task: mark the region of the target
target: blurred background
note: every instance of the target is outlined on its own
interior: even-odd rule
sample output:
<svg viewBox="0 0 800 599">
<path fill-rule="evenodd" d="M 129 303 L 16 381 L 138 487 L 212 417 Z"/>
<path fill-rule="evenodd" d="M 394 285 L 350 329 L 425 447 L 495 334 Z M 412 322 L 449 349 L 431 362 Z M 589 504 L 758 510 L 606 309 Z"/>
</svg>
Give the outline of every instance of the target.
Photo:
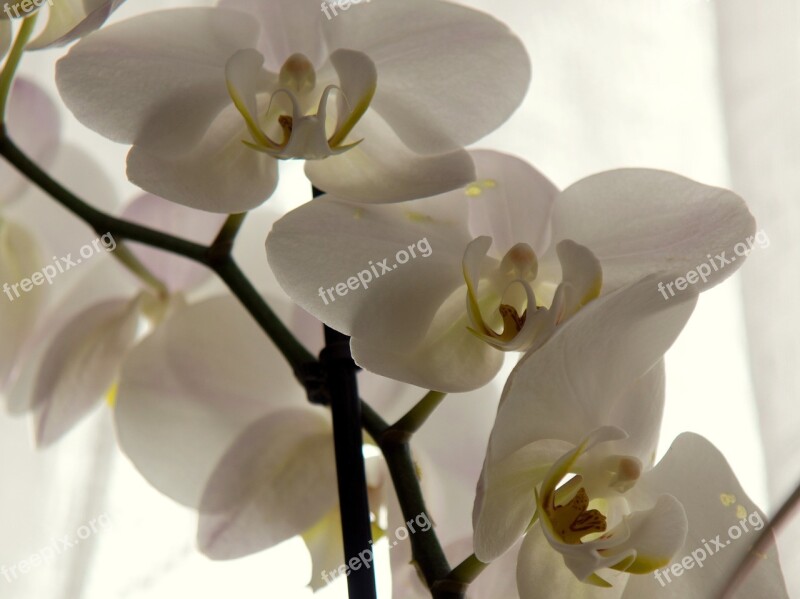
<svg viewBox="0 0 800 599">
<path fill-rule="evenodd" d="M 630 165 L 671 170 L 708 184 L 731 188 L 745 198 L 770 243 L 756 250 L 736 276 L 702 296 L 691 322 L 667 357 L 667 405 L 660 454 L 681 431 L 695 431 L 709 438 L 725 454 L 749 495 L 770 515 L 800 482 L 800 352 L 797 310 L 800 288 L 800 3 L 788 0 L 464 0 L 509 24 L 525 43 L 533 64 L 532 86 L 523 105 L 505 126 L 477 145 L 515 154 L 531 162 L 561 188 L 594 172 Z M 219 596 L 300 598 L 312 596 L 304 586 L 310 575 L 310 561 L 299 539 L 252 557 L 228 563 L 210 562 L 194 549 L 196 516 L 151 489 L 116 448 L 108 409 L 101 409 L 50 450 L 33 452 L 29 421 L 0 415 L 0 457 L 3 475 L 0 487 L 0 564 L 11 565 L 106 513 L 112 523 L 57 559 L 10 583 L 0 578 L 0 597 L 72 599 L 202 598 Z M 120 204 L 140 194 L 125 178 L 125 146 L 118 146 L 80 126 L 62 106 L 64 140 L 69 149 L 54 167 L 55 175 L 99 207 Z M 308 199 L 309 191 L 299 163 L 282 167 L 280 188 L 260 217 L 248 220 L 239 250 L 249 274 L 262 286 L 272 285 L 262 250 L 270 218 Z M 800 518 L 779 537 L 785 576 L 793 597 L 800 596 Z M 27 55 L 20 74 L 41 83 L 59 104 L 54 82 L 54 64 L 64 50 L 48 50 Z M 128 0 L 111 21 L 167 6 L 212 4 L 200 1 Z M 104 175 L 80 170 L 75 159 L 83 151 L 103 166 Z M 31 191 L 38 218 L 45 219 L 56 206 Z M 343 597 L 344 586 L 336 582 L 318 596 Z M 484 444 L 490 421 L 474 443 Z"/>
</svg>

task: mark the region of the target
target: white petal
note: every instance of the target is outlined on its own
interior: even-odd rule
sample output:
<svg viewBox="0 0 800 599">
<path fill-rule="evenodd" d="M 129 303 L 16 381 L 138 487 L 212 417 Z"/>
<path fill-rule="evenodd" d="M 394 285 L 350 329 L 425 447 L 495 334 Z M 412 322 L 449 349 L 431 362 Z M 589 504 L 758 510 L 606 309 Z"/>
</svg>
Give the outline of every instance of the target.
<svg viewBox="0 0 800 599">
<path fill-rule="evenodd" d="M 603 424 L 617 425 L 621 415 L 633 410 L 636 402 L 651 400 L 629 392 L 632 385 L 655 366 L 680 332 L 694 308 L 696 296 L 689 293 L 666 302 L 655 287 L 660 275 L 656 274 L 592 302 L 560 327 L 552 338 L 540 349 L 526 355 L 514 369 L 505 388 L 491 443 L 495 455 L 498 459 L 533 441 L 541 439 L 560 439 L 578 443 L 585 434 Z M 639 447 L 650 446 L 651 439 L 636 441 Z M 639 391 L 648 391 L 652 385 L 642 384 L 636 387 Z M 627 431 L 634 437 L 639 435 L 639 428 Z M 637 456 L 646 464 L 651 456 Z M 649 426 L 644 429 L 649 436 L 655 429 Z M 661 415 L 646 411 L 653 419 Z"/>
<path fill-rule="evenodd" d="M 316 187 L 330 193 L 356 201 L 372 203 L 397 202 L 427 197 L 446 192 L 473 181 L 475 177 L 474 165 L 468 153 L 462 149 L 447 153 L 425 156 L 409 150 L 386 123 L 372 111 L 368 111 L 361 119 L 351 134 L 351 140 L 364 140 L 356 146 L 338 155 L 306 162 L 306 174 Z"/>
<path fill-rule="evenodd" d="M 257 35 L 257 24 L 241 13 L 214 8 L 185 8 L 148 13 L 111 25 L 80 41 L 57 64 L 56 81 L 64 102 L 82 123 L 115 141 L 142 145 L 166 158 L 190 151 L 204 136 L 212 121 L 224 107 L 232 104 L 225 83 L 225 63 L 236 51 L 253 45 Z"/>
<path fill-rule="evenodd" d="M 483 385 L 497 372 L 503 357 L 468 332 L 464 303 L 464 287 L 460 264 L 467 241 L 465 214 L 457 208 L 463 197 L 455 192 L 451 195 L 424 201 L 387 206 L 355 205 L 332 197 L 320 198 L 292 212 L 276 223 L 267 240 L 267 252 L 271 267 L 282 287 L 304 309 L 336 329 L 352 335 L 352 349 L 359 364 L 372 371 L 425 387 L 441 390 L 462 391 Z M 410 254 L 410 245 L 418 256 L 403 265 L 396 261 L 400 251 Z"/>
<path fill-rule="evenodd" d="M 492 151 L 469 151 L 476 165 L 476 181 L 465 190 L 469 198 L 470 230 L 475 237 L 485 235 L 492 238 L 494 256 L 501 257 L 515 244 L 523 242 L 531 246 L 537 255 L 543 255 L 550 244 L 550 219 L 554 201 L 559 190 L 543 175 L 526 162 L 510 155 Z"/>
<path fill-rule="evenodd" d="M 520 550 L 517 565 L 517 582 L 520 599 L 548 599 L 556 597 L 567 597 L 571 599 L 618 599 L 622 595 L 628 575 L 612 571 L 604 572 L 604 579 L 612 584 L 612 588 L 603 588 L 579 581 L 565 565 L 562 556 L 549 545 L 538 522 L 527 534 Z M 640 597 L 650 597 L 644 594 Z"/>
<path fill-rule="evenodd" d="M 300 53 L 306 56 L 315 66 L 319 66 L 326 57 L 324 40 L 320 34 L 322 14 L 318 0 L 277 0 L 266 2 L 259 0 L 223 0 L 219 2 L 219 7 L 237 10 L 249 14 L 257 20 L 261 27 L 260 37 L 254 46 L 265 56 L 267 69 L 276 72 L 293 53 Z"/>
<path fill-rule="evenodd" d="M 241 434 L 219 462 L 206 487 L 200 507 L 198 543 L 202 552 L 215 559 L 232 559 L 262 550 L 303 532 L 325 515 L 337 501 L 332 429 L 325 410 L 309 408 L 303 409 L 283 410 L 257 421 Z"/>
<path fill-rule="evenodd" d="M 330 59 L 335 69 L 339 79 L 341 92 L 338 96 L 337 121 L 335 133 L 331 141 L 331 146 L 339 145 L 344 142 L 348 134 L 367 110 L 374 95 L 377 84 L 377 73 L 374 63 L 364 53 L 341 49 L 334 52 Z"/>
<path fill-rule="evenodd" d="M 567 188 L 557 199 L 553 216 L 553 240 L 570 239 L 589 248 L 600 260 L 603 271 L 605 293 L 655 271 L 669 269 L 681 276 L 708 262 L 710 257 L 726 250 L 728 259 L 733 257 L 733 245 L 744 241 L 755 232 L 755 223 L 742 199 L 730 191 L 704 185 L 668 172 L 644 169 L 623 169 L 600 173 L 582 180 Z M 709 267 L 708 283 L 697 282 L 698 291 L 714 285 L 733 273 L 744 260 L 740 259 L 717 271 Z"/>
<path fill-rule="evenodd" d="M 19 286 L 21 280 L 28 278 L 42 268 L 43 260 L 38 242 L 29 231 L 4 219 L 0 219 L 0 280 L 4 285 L 3 292 L 0 296 L 0 390 L 4 390 L 16 362 L 20 357 L 22 347 L 31 335 L 41 314 L 44 303 L 49 294 L 49 286 L 32 286 L 27 292 Z"/>
<path fill-rule="evenodd" d="M 174 202 L 196 209 L 220 213 L 234 213 L 247 211 L 263 203 L 274 191 L 278 181 L 277 161 L 272 157 L 246 146 L 242 141 L 250 138 L 241 115 L 231 103 L 214 122 L 189 153 L 167 157 L 148 151 L 144 146 L 134 146 L 128 155 L 127 174 L 132 182 L 145 190 Z"/>
<path fill-rule="evenodd" d="M 654 574 L 631 577 L 625 595 L 626 599 L 654 596 L 662 596 L 669 599 L 702 599 L 719 596 L 723 586 L 734 573 L 740 561 L 749 550 L 767 519 L 745 493 L 725 459 L 709 441 L 693 433 L 684 433 L 677 438 L 666 455 L 653 470 L 644 475 L 633 490 L 650 496 L 665 493 L 673 494 L 682 504 L 688 517 L 689 531 L 685 542 L 670 565 L 668 575 L 661 570 L 661 584 Z M 755 563 L 755 567 L 734 596 L 738 599 L 754 597 L 787 598 L 788 594 L 785 587 L 776 549 L 772 546 Z M 676 568 L 680 575 L 675 575 L 671 568 Z"/>
<path fill-rule="evenodd" d="M 602 288 L 602 271 L 598 260 L 590 250 L 570 240 L 563 240 L 557 244 L 556 249 L 562 269 L 562 284 L 565 284 L 565 306 L 564 319 L 570 318 L 581 308 L 599 296 Z"/>
<path fill-rule="evenodd" d="M 206 245 L 211 243 L 225 221 L 224 215 L 199 211 L 179 205 L 149 194 L 138 196 L 125 208 L 121 216 L 127 220 L 155 228 L 170 234 Z M 211 270 L 185 258 L 147 246 L 131 243 L 131 249 L 147 268 L 173 291 L 183 291 L 197 285 L 211 276 Z"/>
<path fill-rule="evenodd" d="M 331 49 L 348 48 L 366 53 L 377 65 L 379 83 L 373 106 L 412 150 L 427 154 L 440 153 L 472 143 L 502 124 L 519 105 L 527 89 L 530 77 L 530 64 L 523 45 L 506 26 L 485 13 L 447 2 L 423 0 L 410 0 L 402 2 L 365 2 L 352 6 L 346 14 L 323 22 L 323 32 Z"/>
<path fill-rule="evenodd" d="M 520 539 L 531 524 L 537 508 L 535 489 L 556 461 L 574 447 L 565 441 L 542 440 L 523 447 L 496 463 L 488 464 L 482 475 L 476 498 L 474 514 L 474 532 L 475 554 L 481 561 L 490 562 L 504 554 Z"/>
<path fill-rule="evenodd" d="M 33 161 L 42 168 L 49 171 L 53 164 L 60 141 L 61 123 L 57 108 L 53 101 L 40 86 L 24 78 L 17 78 L 12 85 L 7 111 L 8 131 L 10 136 Z M 31 187 L 31 183 L 6 161 L 2 160 L 0 164 L 0 205 L 5 204 L 18 199 L 25 189 Z"/>
<path fill-rule="evenodd" d="M 365 336 L 404 345 L 419 341 L 436 311 L 453 290 L 463 285 L 460 262 L 468 240 L 466 229 L 466 214 L 457 210 L 461 197 L 447 197 L 393 205 L 360 205 L 326 195 L 291 212 L 275 223 L 266 243 L 269 263 L 283 289 L 304 309 L 336 329 L 356 337 Z M 330 289 L 352 277 L 359 287 L 341 294 L 320 296 L 319 288 Z M 409 252 L 408 246 L 413 246 L 417 257 L 401 265 L 396 260 L 398 251 Z M 356 278 L 360 273 L 367 282 L 363 284 Z"/>
<path fill-rule="evenodd" d="M 315 591 L 325 587 L 327 583 L 321 572 L 335 572 L 340 565 L 345 564 L 343 545 L 343 538 L 340 512 L 337 505 L 311 527 L 304 530 L 302 536 L 311 556 L 312 565 L 311 576 L 309 583 L 310 588 Z"/>
<path fill-rule="evenodd" d="M 54 46 L 64 45 L 81 37 L 99 28 L 106 20 L 125 0 L 48 0 L 49 10 L 47 25 L 40 35 L 29 44 L 29 49 L 39 49 Z"/>
<path fill-rule="evenodd" d="M 275 348 L 233 297 L 223 295 L 179 310 L 131 353 L 121 374 L 114 416 L 121 447 L 149 483 L 175 500 L 190 506 L 198 505 L 205 484 L 216 463 L 240 432 L 261 416 L 284 405 L 303 401 L 304 394 Z"/>
<path fill-rule="evenodd" d="M 123 361 L 135 342 L 141 315 L 143 298 L 139 297 L 132 301 L 124 299 L 111 300 L 91 307 L 79 315 L 58 333 L 52 342 L 43 359 L 33 397 L 36 420 L 36 440 L 38 445 L 46 446 L 58 440 L 94 407 L 110 389 L 117 379 Z"/>
</svg>

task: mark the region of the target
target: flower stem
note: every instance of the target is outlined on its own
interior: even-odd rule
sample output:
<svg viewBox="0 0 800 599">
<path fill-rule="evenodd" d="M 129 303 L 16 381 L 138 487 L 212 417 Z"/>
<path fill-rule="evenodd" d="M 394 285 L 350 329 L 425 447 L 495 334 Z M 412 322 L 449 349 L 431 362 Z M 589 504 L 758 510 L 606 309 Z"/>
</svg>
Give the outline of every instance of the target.
<svg viewBox="0 0 800 599">
<path fill-rule="evenodd" d="M 362 400 L 362 421 L 365 429 L 377 443 L 386 461 L 396 492 L 403 516 L 406 521 L 425 514 L 429 521 L 434 522 L 429 513 L 422 493 L 416 465 L 413 459 L 408 435 L 397 435 L 392 428 Z M 454 589 L 444 587 L 436 588 L 437 581 L 446 579 L 450 572 L 450 567 L 433 526 L 427 531 L 420 530 L 409 536 L 415 565 L 436 599 L 460 599 L 464 597 L 464 588 Z"/>
<path fill-rule="evenodd" d="M 123 242 L 118 242 L 113 256 L 124 265 L 143 282 L 149 286 L 161 297 L 165 297 L 170 293 L 163 282 L 150 272 Z"/>
<path fill-rule="evenodd" d="M 391 427 L 391 434 L 404 436 L 409 438 L 420 429 L 447 395 L 446 393 L 435 391 L 429 391 L 420 401 Z"/>
<path fill-rule="evenodd" d="M 230 254 L 233 248 L 234 242 L 248 213 L 243 213 L 237 213 L 229 215 L 211 246 L 216 249 L 219 253 Z"/>
<path fill-rule="evenodd" d="M 15 41 L 9 54 L 4 67 L 0 76 L 0 125 L 5 124 L 5 117 L 8 100 L 15 75 L 26 46 L 33 32 L 36 21 L 38 15 L 38 11 L 24 19 L 16 37 Z"/>
<path fill-rule="evenodd" d="M 332 415 L 339 502 L 344 546 L 345 564 L 354 559 L 360 563 L 365 551 L 373 552 L 369 503 L 363 449 L 361 403 L 359 397 L 356 377 L 357 367 L 350 353 L 349 337 L 325 326 L 325 346 L 320 357 L 326 376 L 327 387 L 330 397 Z M 354 599 L 377 599 L 377 594 L 373 568 L 359 568 L 350 570 L 347 580 L 349 596 Z"/>
</svg>

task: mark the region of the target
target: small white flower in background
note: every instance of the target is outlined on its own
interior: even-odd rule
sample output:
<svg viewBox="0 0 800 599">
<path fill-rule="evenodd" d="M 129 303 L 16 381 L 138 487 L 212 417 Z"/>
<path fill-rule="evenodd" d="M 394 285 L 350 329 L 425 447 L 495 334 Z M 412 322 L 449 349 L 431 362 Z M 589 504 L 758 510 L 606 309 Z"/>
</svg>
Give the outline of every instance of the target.
<svg viewBox="0 0 800 599">
<path fill-rule="evenodd" d="M 426 388 L 450 392 L 474 389 L 486 383 L 500 370 L 504 351 L 526 351 L 540 346 L 561 324 L 592 299 L 661 269 L 688 269 L 706 260 L 707 254 L 728 250 L 754 232 L 755 223 L 742 199 L 729 191 L 707 186 L 671 173 L 644 169 L 624 169 L 595 174 L 561 191 L 524 161 L 497 152 L 473 151 L 479 179 L 465 188 L 428 198 L 396 205 L 361 205 L 330 194 L 292 211 L 275 224 L 266 242 L 268 261 L 281 286 L 299 305 L 330 326 L 351 336 L 355 361 L 368 370 Z M 431 248 L 430 255 L 394 270 L 390 260 L 381 269 L 392 271 L 371 281 L 369 288 L 323 303 L 320 292 L 424 238 Z M 714 273 L 698 290 L 708 289 L 734 272 L 741 262 Z"/>
<path fill-rule="evenodd" d="M 114 415 L 120 446 L 147 481 L 170 498 L 199 511 L 198 545 L 203 552 L 214 559 L 235 559 L 266 549 L 301 533 L 312 555 L 314 569 L 310 583 L 315 589 L 325 584 L 318 572 L 335 570 L 343 561 L 332 431 L 329 410 L 307 404 L 305 394 L 273 345 L 233 296 L 219 296 L 185 307 L 132 351 L 122 370 Z M 386 473 L 381 458 L 375 456 L 366 460 L 371 502 L 376 514 L 385 502 Z M 271 303 L 283 317 L 288 317 L 295 308 L 285 301 Z"/>
<path fill-rule="evenodd" d="M 523 46 L 507 27 L 485 13 L 438 0 L 372 3 L 338 21 L 325 21 L 315 0 L 277 0 L 273 2 L 230 0 L 215 8 L 191 8 L 149 13 L 110 26 L 80 41 L 57 65 L 57 83 L 64 101 L 81 122 L 113 140 L 133 145 L 127 159 L 129 180 L 160 197 L 204 210 L 228 213 L 246 211 L 264 202 L 275 191 L 278 159 L 305 158 L 308 178 L 319 188 L 365 202 L 395 202 L 442 193 L 474 179 L 474 165 L 462 147 L 479 139 L 503 123 L 520 103 L 529 84 L 530 66 Z"/>
<path fill-rule="evenodd" d="M 516 578 L 521 599 L 584 596 L 700 598 L 717 595 L 749 545 L 744 539 L 713 558 L 714 564 L 683 575 L 666 588 L 655 580 L 654 573 L 739 521 L 738 509 L 720 501 L 721 495 L 734 495 L 745 512 L 756 510 L 718 451 L 702 437 L 686 433 L 676 440 L 665 457 L 653 466 L 664 401 L 663 355 L 682 329 L 693 309 L 697 297 L 690 291 L 666 303 L 654 287 L 660 275 L 654 274 L 595 301 L 570 320 L 537 352 L 527 354 L 509 376 L 490 440 L 474 508 L 475 555 L 485 563 L 499 558 L 525 535 L 518 556 Z M 786 597 L 776 552 L 771 549 L 747 581 L 739 597 Z"/>
<path fill-rule="evenodd" d="M 119 272 L 99 288 L 81 288 L 64 302 L 64 307 L 82 306 L 65 318 L 59 308 L 53 311 L 52 324 L 47 328 L 55 332 L 39 343 L 45 346 L 38 361 L 30 367 L 34 372 L 30 396 L 22 402 L 34 413 L 36 442 L 40 446 L 47 446 L 57 441 L 105 398 L 113 405 L 119 371 L 131 349 L 167 319 L 171 313 L 184 307 L 184 293 L 211 276 L 209 271 L 178 256 L 164 253 L 155 256 L 152 250 L 145 249 L 140 258 L 164 283 L 170 292 L 163 297 L 149 290 L 129 291 L 130 284 L 118 284 Z M 123 211 L 122 218 L 161 228 L 183 237 L 207 243 L 212 239 L 222 224 L 224 217 L 194 210 L 174 204 L 153 196 L 145 195 L 136 199 Z M 142 250 L 131 243 L 134 254 Z M 87 275 L 96 277 L 99 273 L 93 272 Z"/>
<path fill-rule="evenodd" d="M 44 10 L 48 12 L 46 25 L 38 36 L 28 44 L 27 48 L 33 50 L 65 45 L 101 27 L 107 19 L 126 0 L 7 0 L 0 14 L 0 57 L 2 57 L 3 41 L 4 36 L 10 36 L 10 19 L 24 18 L 39 10 Z"/>
</svg>

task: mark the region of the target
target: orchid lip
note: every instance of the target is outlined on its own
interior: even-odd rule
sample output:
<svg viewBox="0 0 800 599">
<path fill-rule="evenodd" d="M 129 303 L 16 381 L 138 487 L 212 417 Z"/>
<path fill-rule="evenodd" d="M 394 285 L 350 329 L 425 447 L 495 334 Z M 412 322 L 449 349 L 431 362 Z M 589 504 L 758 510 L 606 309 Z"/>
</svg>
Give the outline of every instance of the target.
<svg viewBox="0 0 800 599">
<path fill-rule="evenodd" d="M 347 138 L 369 107 L 376 90 L 376 76 L 373 63 L 363 54 L 337 51 L 330 57 L 335 67 L 342 68 L 363 63 L 372 68 L 365 81 L 355 82 L 340 74 L 340 83 L 327 85 L 322 91 L 315 107 L 309 111 L 305 109 L 313 98 L 317 85 L 317 75 L 311 62 L 302 54 L 294 54 L 287 59 L 277 76 L 265 84 L 270 94 L 269 104 L 264 112 L 259 111 L 255 85 L 245 77 L 262 75 L 269 79 L 267 72 L 255 70 L 255 65 L 263 63 L 263 57 L 253 49 L 237 52 L 227 63 L 227 82 L 229 94 L 246 124 L 252 140 L 242 140 L 246 146 L 279 159 L 322 159 L 345 152 L 363 141 L 348 142 Z M 329 103 L 335 91 L 335 122 L 330 133 Z M 289 101 L 290 115 L 276 106 L 276 100 L 284 98 Z M 276 139 L 268 130 L 278 131 L 280 139 Z"/>
</svg>

